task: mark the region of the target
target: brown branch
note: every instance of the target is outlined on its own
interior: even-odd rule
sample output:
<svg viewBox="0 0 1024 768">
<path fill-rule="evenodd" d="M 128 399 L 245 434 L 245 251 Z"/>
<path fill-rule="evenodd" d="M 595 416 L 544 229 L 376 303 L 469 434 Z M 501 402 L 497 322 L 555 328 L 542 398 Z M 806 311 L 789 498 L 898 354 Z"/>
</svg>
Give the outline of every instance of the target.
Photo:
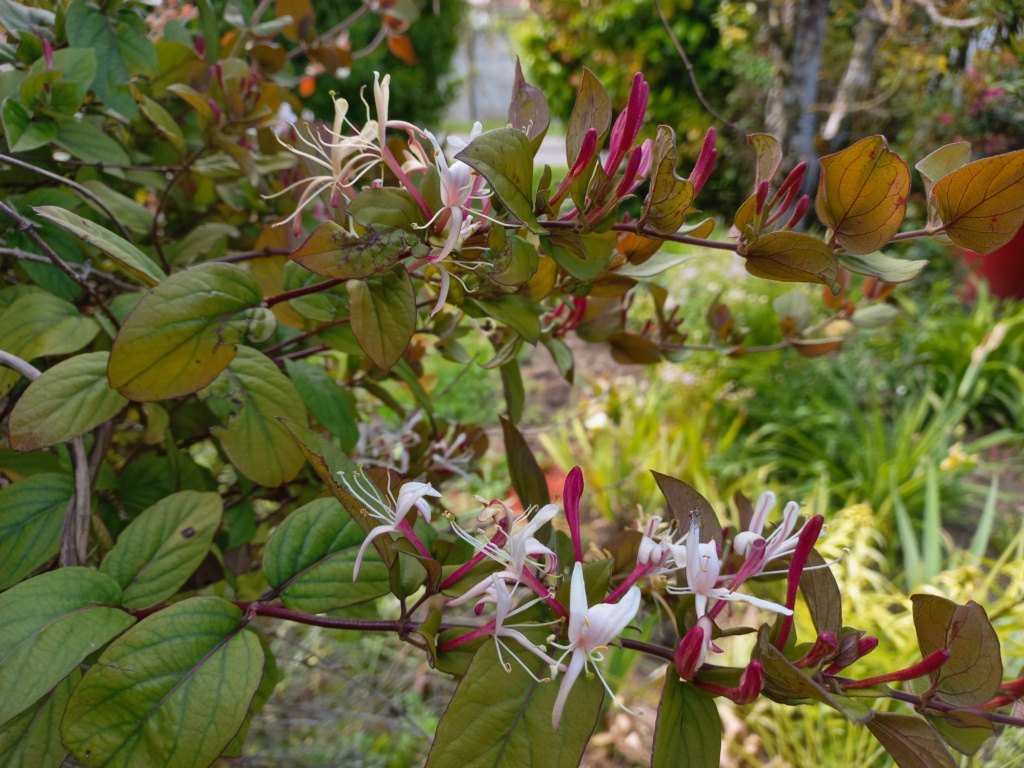
<svg viewBox="0 0 1024 768">
<path fill-rule="evenodd" d="M 706 110 L 716 119 L 737 133 L 745 138 L 749 134 L 737 124 L 721 115 L 710 103 L 705 96 L 696 77 L 695 70 L 685 50 L 673 30 L 660 5 L 659 0 L 652 0 L 658 15 L 687 71 L 697 97 Z"/>
<path fill-rule="evenodd" d="M 116 317 L 92 286 L 77 273 L 43 240 L 36 230 L 34 224 L 15 210 L 5 202 L 0 201 L 0 211 L 14 221 L 19 231 L 23 232 L 38 246 L 54 265 L 84 289 L 115 326 L 119 328 L 119 323 Z"/>
<path fill-rule="evenodd" d="M 318 36 L 312 45 L 308 46 L 304 44 L 290 50 L 287 55 L 287 59 L 292 59 L 297 57 L 310 50 L 330 42 L 332 38 L 336 37 L 351 26 L 370 11 L 370 7 L 364 2 L 360 8 L 355 11 L 349 16 L 322 34 Z M 354 54 L 352 58 L 357 58 Z"/>
<path fill-rule="evenodd" d="M 75 270 L 81 280 L 86 280 L 90 276 L 94 276 L 125 290 L 134 291 L 138 290 L 138 286 L 127 283 L 121 280 L 115 275 L 100 271 L 93 268 L 87 262 L 79 269 L 75 268 L 79 265 L 68 263 L 69 268 Z M 52 260 L 44 256 L 17 248 L 0 247 L 0 256 L 8 255 L 21 260 L 52 265 Z"/>
<path fill-rule="evenodd" d="M 70 187 L 89 200 L 96 204 L 114 223 L 120 230 L 124 238 L 132 243 L 132 236 L 128 230 L 99 197 L 82 184 L 46 170 L 6 154 L 0 153 L 0 161 L 29 170 L 37 174 L 66 185 Z"/>
<path fill-rule="evenodd" d="M 160 223 L 161 215 L 165 216 L 164 210 L 170 195 L 173 189 L 182 176 L 190 170 L 192 165 L 196 162 L 206 149 L 205 144 L 186 158 L 183 164 L 169 180 L 160 197 L 155 211 L 150 236 L 160 261 L 165 271 L 170 272 L 170 266 L 164 254 L 161 240 L 162 230 Z"/>
<path fill-rule="evenodd" d="M 614 231 L 628 233 L 659 240 L 699 246 L 712 249 L 725 250 L 735 252 L 738 246 L 734 243 L 715 241 L 675 234 L 669 235 L 660 234 L 640 228 L 635 224 L 627 224 L 622 223 L 612 225 L 611 229 Z M 540 224 L 547 229 L 579 231 L 579 227 L 576 222 L 568 221 L 541 221 Z M 520 226 L 517 224 L 510 224 L 507 226 Z"/>
<path fill-rule="evenodd" d="M 345 283 L 346 279 L 336 279 L 325 280 L 325 282 L 283 292 L 274 296 L 265 298 L 263 302 L 264 307 L 269 308 L 277 304 L 288 301 L 292 299 L 328 290 L 338 285 Z"/>
</svg>

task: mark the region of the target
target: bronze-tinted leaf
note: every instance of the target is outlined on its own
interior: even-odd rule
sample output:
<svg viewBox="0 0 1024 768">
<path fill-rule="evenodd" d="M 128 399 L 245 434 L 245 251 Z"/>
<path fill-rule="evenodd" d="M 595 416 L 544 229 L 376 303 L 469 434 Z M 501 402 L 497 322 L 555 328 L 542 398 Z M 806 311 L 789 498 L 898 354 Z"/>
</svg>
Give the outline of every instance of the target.
<svg viewBox="0 0 1024 768">
<path fill-rule="evenodd" d="M 667 505 L 680 532 L 689 532 L 692 513 L 699 513 L 701 520 L 703 541 L 713 540 L 721 547 L 723 539 L 722 526 L 716 513 L 710 503 L 693 487 L 681 480 L 652 470 L 652 474 L 666 500 Z"/>
<path fill-rule="evenodd" d="M 825 243 L 813 236 L 787 231 L 768 233 L 750 243 L 743 254 L 746 258 L 746 270 L 755 276 L 779 281 L 820 283 L 831 287 L 837 279 L 839 269 L 837 257 Z"/>
<path fill-rule="evenodd" d="M 971 601 L 962 606 L 939 596 L 918 594 L 912 597 L 915 627 L 922 656 L 944 648 L 952 653 L 947 663 L 930 677 L 936 692 L 942 700 L 959 707 L 975 707 L 985 703 L 996 695 L 1002 679 L 1002 666 L 999 640 L 984 610 L 978 603 Z"/>
<path fill-rule="evenodd" d="M 599 151 L 610 128 L 612 119 L 612 104 L 604 87 L 589 69 L 584 68 L 582 81 L 575 105 L 567 126 L 566 145 L 567 167 L 572 167 L 580 153 L 585 134 L 591 128 L 596 129 L 598 135 L 597 146 Z"/>
<path fill-rule="evenodd" d="M 808 607 L 814 626 L 818 633 L 829 632 L 837 638 L 841 635 L 842 625 L 842 597 L 836 580 L 823 557 L 816 550 L 811 549 L 807 561 L 807 565 L 802 572 L 799 584 L 800 591 Z"/>
<path fill-rule="evenodd" d="M 533 148 L 527 136 L 514 128 L 500 128 L 483 133 L 457 154 L 455 158 L 465 163 L 483 176 L 502 203 L 514 217 L 530 230 L 538 234 L 544 234 L 533 211 Z"/>
<path fill-rule="evenodd" d="M 747 136 L 747 143 L 755 150 L 757 157 L 756 166 L 755 187 L 763 181 L 771 182 L 777 172 L 782 160 L 782 149 L 777 139 L 769 134 L 755 133 Z"/>
<path fill-rule="evenodd" d="M 400 229 L 392 229 L 381 232 L 369 231 L 362 236 L 356 236 L 330 220 L 319 225 L 296 251 L 290 255 L 291 259 L 314 274 L 337 279 L 364 279 L 386 269 L 405 257 L 421 258 L 430 250 L 415 233 Z"/>
<path fill-rule="evenodd" d="M 535 154 L 539 147 L 550 125 L 550 109 L 541 90 L 525 81 L 520 62 L 517 56 L 512 97 L 509 107 L 507 123 L 512 127 L 524 133 L 529 139 Z"/>
<path fill-rule="evenodd" d="M 906 213 L 906 201 L 910 188 L 910 170 L 896 154 L 889 151 L 884 137 L 873 135 L 840 152 L 821 158 L 821 173 L 815 206 L 819 217 L 833 232 L 836 240 L 850 253 L 863 254 L 879 250 L 897 233 Z"/>
<path fill-rule="evenodd" d="M 791 339 L 790 344 L 800 356 L 811 358 L 825 355 L 838 349 L 842 346 L 844 339 L 840 338 L 832 338 L 828 339 Z"/>
<path fill-rule="evenodd" d="M 505 450 L 511 482 L 524 508 L 533 505 L 541 506 L 550 503 L 550 496 L 545 476 L 525 439 L 513 423 L 503 417 L 499 417 L 503 431 Z"/>
<path fill-rule="evenodd" d="M 614 334 L 608 338 L 612 358 L 618 363 L 625 365 L 652 365 L 662 360 L 661 350 L 658 344 L 644 336 L 636 335 L 622 332 Z"/>
<path fill-rule="evenodd" d="M 924 719 L 911 715 L 882 712 L 875 712 L 873 718 L 867 722 L 867 727 L 883 746 L 900 768 L 956 768 L 956 763 L 934 730 Z"/>
<path fill-rule="evenodd" d="M 659 234 L 673 234 L 682 226 L 687 211 L 694 198 L 694 187 L 688 180 L 680 178 L 676 172 L 676 159 L 675 132 L 669 126 L 659 125 L 653 149 L 650 190 L 644 205 L 640 221 L 641 226 Z"/>
<path fill-rule="evenodd" d="M 946 176 L 935 184 L 933 193 L 945 232 L 956 244 L 983 254 L 990 253 L 1010 241 L 1024 223 L 1024 149 L 1015 152 L 973 162 Z"/>
<path fill-rule="evenodd" d="M 378 367 L 387 372 L 400 359 L 412 338 L 416 325 L 415 296 L 410 278 L 404 267 L 399 265 L 367 281 L 349 280 L 345 285 L 349 296 L 351 315 L 351 328 L 361 348 Z"/>
</svg>

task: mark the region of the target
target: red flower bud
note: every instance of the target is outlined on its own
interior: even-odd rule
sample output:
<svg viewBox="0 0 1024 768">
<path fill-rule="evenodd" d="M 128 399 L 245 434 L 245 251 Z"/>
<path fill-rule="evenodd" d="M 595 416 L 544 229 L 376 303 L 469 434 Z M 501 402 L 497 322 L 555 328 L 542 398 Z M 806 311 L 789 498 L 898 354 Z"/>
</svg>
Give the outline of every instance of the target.
<svg viewBox="0 0 1024 768">
<path fill-rule="evenodd" d="M 793 662 L 794 666 L 800 668 L 814 668 L 818 666 L 827 658 L 833 655 L 838 648 L 838 641 L 834 634 L 826 631 L 819 634 L 817 640 L 804 657 L 798 660 Z"/>
</svg>

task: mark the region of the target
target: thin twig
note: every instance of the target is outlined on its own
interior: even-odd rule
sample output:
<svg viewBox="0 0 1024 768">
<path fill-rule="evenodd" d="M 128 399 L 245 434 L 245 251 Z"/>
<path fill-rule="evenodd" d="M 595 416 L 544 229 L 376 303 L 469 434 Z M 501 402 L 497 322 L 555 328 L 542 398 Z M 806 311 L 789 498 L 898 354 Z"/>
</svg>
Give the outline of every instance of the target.
<svg viewBox="0 0 1024 768">
<path fill-rule="evenodd" d="M 377 48 L 384 40 L 387 36 L 387 30 L 383 22 L 378 33 L 368 45 L 361 49 L 352 53 L 351 56 L 353 60 L 367 56 Z"/>
<path fill-rule="evenodd" d="M 62 564 L 66 566 L 78 565 L 85 562 L 87 555 L 89 521 L 91 514 L 91 489 L 89 461 L 85 450 L 84 437 L 78 436 L 69 441 L 75 477 L 75 494 L 69 502 L 63 524 L 60 551 Z M 15 371 L 31 381 L 37 380 L 42 373 L 25 360 L 4 351 L 0 350 L 0 365 Z"/>
<path fill-rule="evenodd" d="M 180 170 L 183 166 L 173 165 L 153 165 L 122 163 L 114 163 L 102 161 L 96 162 L 88 162 L 77 160 L 68 159 L 66 160 L 53 160 L 53 162 L 63 165 L 90 167 L 102 172 L 104 168 L 123 170 L 132 170 L 145 172 L 168 173 L 172 173 Z"/>
<path fill-rule="evenodd" d="M 217 258 L 209 260 L 207 263 L 233 263 L 262 258 L 278 256 L 286 256 L 294 252 L 290 249 L 280 248 L 265 248 L 263 249 L 252 250 L 233 253 Z"/>
<path fill-rule="evenodd" d="M 3 153 L 0 153 L 0 161 L 29 170 L 37 174 L 66 185 L 75 190 L 98 206 L 114 223 L 120 230 L 124 238 L 132 243 L 132 237 L 129 231 L 98 196 L 82 184 Z"/>
<path fill-rule="evenodd" d="M 658 0 L 652 0 L 655 8 L 660 18 L 688 72 L 689 77 L 699 101 L 712 116 L 743 137 L 747 137 L 747 132 L 738 125 L 724 117 L 716 110 L 712 106 L 706 98 L 697 80 L 694 68 L 686 52 L 674 32 L 662 9 Z"/>
<path fill-rule="evenodd" d="M 660 234 L 637 228 L 636 224 L 621 223 L 612 225 L 611 230 L 632 234 L 659 240 L 699 246 L 712 249 L 725 250 L 734 252 L 738 249 L 738 244 L 710 240 L 675 234 L 668 235 Z M 541 226 L 547 229 L 578 231 L 578 223 L 570 221 L 540 221 Z M 509 223 L 510 227 L 520 225 Z"/>
<path fill-rule="evenodd" d="M 36 230 L 34 224 L 11 207 L 6 203 L 0 200 L 0 212 L 6 215 L 15 222 L 19 230 L 25 233 L 43 252 L 53 264 L 78 284 L 82 286 L 93 300 L 116 327 L 120 327 L 116 317 L 91 285 L 82 278 L 43 240 Z"/>
<path fill-rule="evenodd" d="M 264 299 L 263 306 L 269 308 L 279 303 L 285 302 L 293 299 L 331 289 L 336 286 L 345 283 L 347 279 L 334 278 L 324 282 L 284 292 Z"/>
<path fill-rule="evenodd" d="M 355 11 L 348 17 L 331 28 L 319 36 L 311 47 L 304 44 L 291 49 L 287 54 L 287 59 L 292 59 L 306 53 L 310 50 L 329 42 L 351 26 L 371 10 L 368 5 L 363 3 L 360 8 Z"/>
<path fill-rule="evenodd" d="M 170 266 L 163 251 L 161 240 L 162 229 L 160 222 L 161 216 L 166 217 L 164 210 L 172 190 L 183 175 L 189 171 L 192 165 L 196 162 L 206 149 L 205 144 L 186 158 L 183 164 L 169 180 L 167 185 L 162 192 L 155 211 L 150 235 L 161 263 L 166 272 L 170 272 Z"/>
<path fill-rule="evenodd" d="M 87 263 L 82 265 L 80 270 L 76 269 L 79 265 L 68 263 L 69 267 L 77 272 L 80 279 L 85 280 L 90 276 L 94 276 L 126 290 L 134 291 L 138 290 L 138 286 L 127 283 L 121 280 L 115 275 L 104 272 L 91 268 Z M 46 264 L 52 266 L 52 260 L 44 256 L 16 248 L 0 247 L 0 256 L 12 256 L 20 260 Z"/>
</svg>

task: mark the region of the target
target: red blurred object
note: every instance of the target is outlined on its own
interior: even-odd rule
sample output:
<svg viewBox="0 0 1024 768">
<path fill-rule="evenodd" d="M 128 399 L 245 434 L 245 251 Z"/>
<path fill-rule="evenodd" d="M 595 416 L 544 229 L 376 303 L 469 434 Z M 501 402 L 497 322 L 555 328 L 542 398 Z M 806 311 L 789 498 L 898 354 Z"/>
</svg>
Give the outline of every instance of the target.
<svg viewBox="0 0 1024 768">
<path fill-rule="evenodd" d="M 1024 299 L 1024 228 L 1008 244 L 987 255 L 981 255 L 966 249 L 956 249 L 972 272 L 967 288 L 968 298 L 972 298 L 975 292 L 975 283 L 978 278 L 987 280 L 991 294 L 1003 298 Z"/>
</svg>

